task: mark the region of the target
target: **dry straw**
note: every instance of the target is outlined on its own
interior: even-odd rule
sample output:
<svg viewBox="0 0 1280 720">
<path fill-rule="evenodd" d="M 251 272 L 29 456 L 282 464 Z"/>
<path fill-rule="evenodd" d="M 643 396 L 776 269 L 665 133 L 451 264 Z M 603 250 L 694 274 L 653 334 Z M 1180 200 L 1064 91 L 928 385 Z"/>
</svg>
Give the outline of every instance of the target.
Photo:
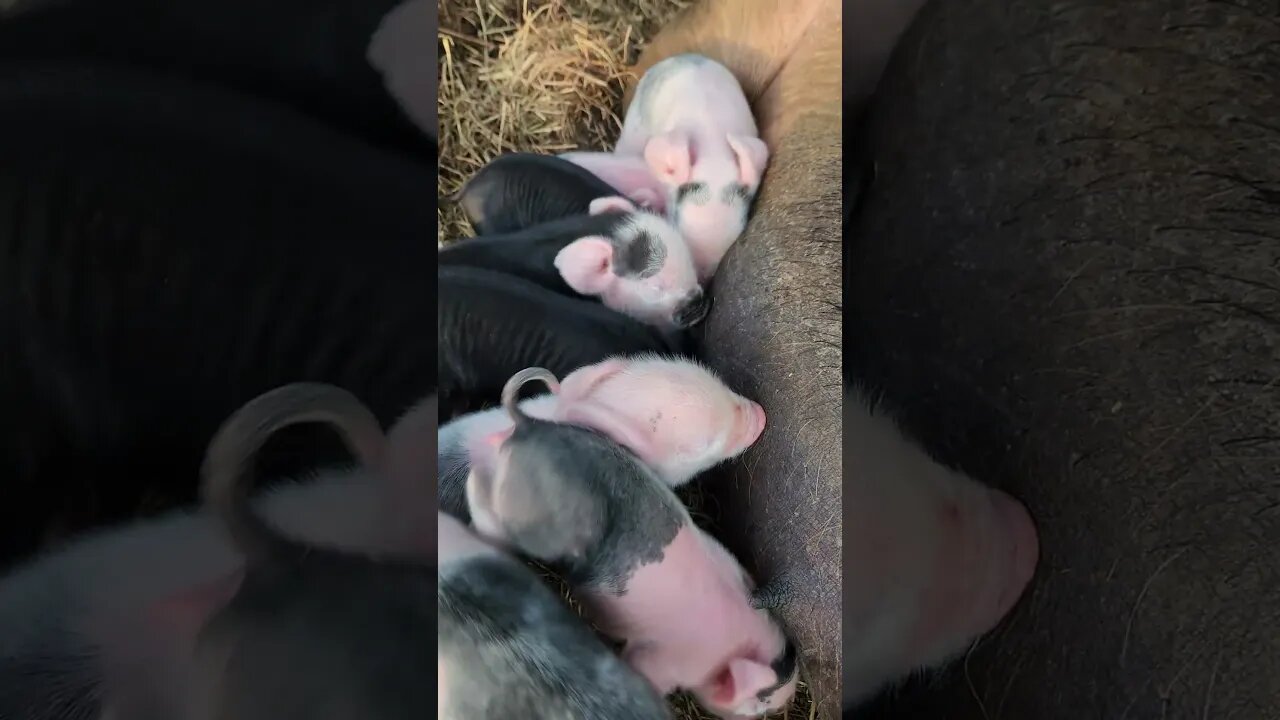
<svg viewBox="0 0 1280 720">
<path fill-rule="evenodd" d="M 439 189 L 442 198 L 455 192 L 473 173 L 502 152 L 556 153 L 574 149 L 609 149 L 621 130 L 621 95 L 628 78 L 627 66 L 635 62 L 645 39 L 692 0 L 514 0 L 487 2 L 476 0 L 439 0 Z M 440 243 L 474 234 L 457 206 L 442 201 L 438 214 Z M 678 720 L 716 720 L 685 696 L 672 700 Z M 815 718 L 803 688 L 796 704 L 780 717 L 792 720 Z M 696 508 L 705 505 L 705 498 L 687 497 Z"/>
<path fill-rule="evenodd" d="M 654 30 L 688 0 L 641 0 L 609 3 L 598 0 L 566 0 L 489 2 L 441 0 L 439 49 L 440 189 L 442 197 L 456 191 L 468 177 L 499 153 L 516 151 L 553 153 L 576 149 L 608 149 L 621 129 L 620 95 L 628 76 L 627 65 L 635 60 L 642 34 Z M 439 240 L 445 241 L 473 234 L 456 207 L 443 202 L 439 217 Z"/>
</svg>

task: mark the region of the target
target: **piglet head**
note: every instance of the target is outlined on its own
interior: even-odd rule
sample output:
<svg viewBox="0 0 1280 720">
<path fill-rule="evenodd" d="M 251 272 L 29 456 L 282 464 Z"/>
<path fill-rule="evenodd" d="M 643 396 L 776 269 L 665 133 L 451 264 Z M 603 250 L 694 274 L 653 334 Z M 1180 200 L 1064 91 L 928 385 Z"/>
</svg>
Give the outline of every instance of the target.
<svg viewBox="0 0 1280 720">
<path fill-rule="evenodd" d="M 606 510 L 603 500 L 575 473 L 570 448 L 557 437 L 551 423 L 529 420 L 522 424 L 481 437 L 468 448 L 471 469 L 466 484 L 466 496 L 474 528 L 481 535 L 541 561 L 552 563 L 574 563 L 584 558 L 597 543 L 606 526 Z"/>
<path fill-rule="evenodd" d="M 668 202 L 668 213 L 690 246 L 700 280 L 704 282 L 714 275 L 720 261 L 745 228 L 751 202 L 757 192 L 769 155 L 767 145 L 757 137 L 730 134 L 710 142 L 694 139 L 682 133 L 674 132 L 653 137 L 646 147 L 646 158 L 655 174 L 673 189 Z"/>
<path fill-rule="evenodd" d="M 649 354 L 612 359 L 578 369 L 563 378 L 556 412 L 558 419 L 596 429 L 632 451 L 672 487 L 680 485 L 706 469 L 742 453 L 760 437 L 767 421 L 762 406 L 733 392 L 711 371 L 694 360 L 669 358 Z"/>
<path fill-rule="evenodd" d="M 766 661 L 751 655 L 741 655 L 731 658 L 713 674 L 709 681 L 692 690 L 700 703 L 718 716 L 727 720 L 750 720 L 780 710 L 790 703 L 797 689 L 798 668 L 794 646 L 790 641 L 785 641 L 785 646 L 774 656 Z"/>
<path fill-rule="evenodd" d="M 618 195 L 592 200 L 590 214 L 617 213 L 623 216 L 610 235 L 594 235 L 581 238 L 563 248 L 556 256 L 554 264 L 567 284 L 581 294 L 599 297 L 606 306 L 642 321 L 662 327 L 688 328 L 701 322 L 709 312 L 710 302 L 700 285 L 689 248 L 677 229 L 661 216 L 641 211 L 629 200 Z"/>
</svg>

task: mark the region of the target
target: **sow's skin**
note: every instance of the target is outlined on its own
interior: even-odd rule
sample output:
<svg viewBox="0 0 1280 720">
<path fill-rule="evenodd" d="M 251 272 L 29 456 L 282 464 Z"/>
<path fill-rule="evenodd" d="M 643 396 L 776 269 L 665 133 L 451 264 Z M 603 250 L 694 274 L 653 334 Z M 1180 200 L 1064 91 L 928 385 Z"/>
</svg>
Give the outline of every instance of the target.
<svg viewBox="0 0 1280 720">
<path fill-rule="evenodd" d="M 429 275 L 436 250 L 421 240 L 434 215 L 421 190 L 435 182 L 434 170 L 377 150 L 282 108 L 219 90 L 135 71 L 96 67 L 25 63 L 0 67 L 0 260 L 0 425 L 0 467 L 6 468 L 6 493 L 25 500 L 0 507 L 0 566 L 34 550 L 55 515 L 62 533 L 136 514 L 145 495 L 157 492 L 166 506 L 194 499 L 197 471 L 210 435 L 234 409 L 272 387 L 300 380 L 329 382 L 356 393 L 388 424 L 432 389 L 436 340 L 428 334 L 437 293 Z M 291 475 L 317 463 L 317 442 L 329 439 L 311 427 L 284 430 L 264 451 L 260 469 L 267 478 Z M 326 458 L 344 458 L 340 445 L 329 440 Z"/>
<path fill-rule="evenodd" d="M 769 165 L 744 234 L 724 256 L 713 283 L 715 302 L 705 324 L 698 355 L 740 392 L 762 404 L 771 425 L 786 432 L 768 432 L 721 478 L 704 483 L 720 511 L 717 520 L 730 547 L 765 584 L 784 574 L 791 578 L 792 592 L 778 611 L 799 645 L 805 678 L 811 685 L 820 717 L 830 718 L 839 709 L 841 614 L 841 288 L 841 4 L 832 0 L 712 0 L 692 6 L 661 31 L 643 52 L 635 69 L 638 76 L 662 59 L 683 53 L 699 53 L 733 70 L 753 108 L 762 137 L 770 151 Z"/>
<path fill-rule="evenodd" d="M 927 5 L 887 70 L 869 118 L 867 144 L 877 171 L 849 246 L 849 366 L 885 393 L 911 430 L 940 458 L 1023 497 L 1040 526 L 1043 555 L 1039 577 L 1004 631 L 978 646 L 961 669 L 890 697 L 868 718 L 1131 718 L 1280 718 L 1280 515 L 1278 351 L 1280 198 L 1280 69 L 1271 50 L 1280 40 L 1273 4 L 1203 2 L 1034 3 L 963 0 Z"/>
</svg>

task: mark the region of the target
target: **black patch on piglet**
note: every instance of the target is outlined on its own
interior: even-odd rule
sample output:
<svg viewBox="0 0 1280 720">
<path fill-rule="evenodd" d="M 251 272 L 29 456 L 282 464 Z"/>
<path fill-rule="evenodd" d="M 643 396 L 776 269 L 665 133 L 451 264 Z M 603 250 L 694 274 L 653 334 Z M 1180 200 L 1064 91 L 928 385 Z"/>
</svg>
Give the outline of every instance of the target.
<svg viewBox="0 0 1280 720">
<path fill-rule="evenodd" d="M 440 625 L 437 645 L 457 670 L 448 677 L 451 718 L 504 718 L 549 717 L 583 720 L 608 717 L 623 720 L 656 720 L 669 717 L 664 703 L 643 678 L 628 668 L 530 569 L 508 557 L 476 557 L 442 569 L 438 594 Z"/>
<path fill-rule="evenodd" d="M 797 652 L 793 642 L 787 637 L 783 652 L 769 665 L 778 679 L 776 683 L 761 690 L 757 694 L 756 698 L 764 702 L 774 693 L 792 679 L 797 670 Z"/>
<path fill-rule="evenodd" d="M 635 234 L 628 243 L 615 243 L 616 257 L 613 267 L 615 274 L 624 277 L 646 277 L 656 273 L 652 258 L 656 251 L 665 255 L 665 251 L 647 231 L 640 231 Z M 659 262 L 657 268 L 662 267 Z"/>
<path fill-rule="evenodd" d="M 601 589 L 620 595 L 625 594 L 627 581 L 642 566 L 660 561 L 685 520 L 683 509 L 675 495 L 633 454 L 602 434 L 580 427 L 529 418 L 519 425 L 504 445 L 511 468 L 534 469 L 541 478 L 557 475 L 557 483 L 565 492 L 592 498 L 594 505 L 603 511 L 599 531 L 584 554 L 546 561 L 573 585 Z M 548 509 L 548 518 L 556 518 L 555 507 Z M 548 503 L 555 503 L 557 498 L 547 498 Z"/>
<path fill-rule="evenodd" d="M 687 201 L 697 205 L 706 205 L 711 199 L 711 194 L 708 184 L 698 181 L 681 184 L 677 189 L 676 194 L 676 204 L 681 205 Z"/>
<path fill-rule="evenodd" d="M 731 183 L 724 188 L 722 192 L 722 201 L 726 204 L 739 204 L 746 206 L 750 204 L 754 194 L 748 186 L 740 183 Z"/>
<path fill-rule="evenodd" d="M 673 319 L 677 327 L 684 328 L 692 327 L 702 322 L 707 316 L 711 308 L 711 296 L 699 290 L 689 297 L 676 313 Z"/>
<path fill-rule="evenodd" d="M 667 251 L 662 242 L 649 231 L 625 224 L 618 227 L 617 231 L 609 237 L 614 248 L 615 259 L 613 265 L 613 274 L 623 277 L 648 278 L 660 272 L 667 258 Z"/>
</svg>

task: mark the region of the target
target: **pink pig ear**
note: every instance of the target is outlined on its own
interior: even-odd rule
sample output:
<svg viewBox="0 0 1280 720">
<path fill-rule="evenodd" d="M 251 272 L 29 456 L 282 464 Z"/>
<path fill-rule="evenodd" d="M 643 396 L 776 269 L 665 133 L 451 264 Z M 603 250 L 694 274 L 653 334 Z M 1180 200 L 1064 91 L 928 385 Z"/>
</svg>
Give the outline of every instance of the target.
<svg viewBox="0 0 1280 720">
<path fill-rule="evenodd" d="M 730 134 L 726 136 L 729 145 L 737 158 L 739 170 L 739 182 L 751 188 L 756 188 L 759 184 L 763 173 L 768 161 L 769 153 L 767 145 L 758 138 L 747 136 Z"/>
<path fill-rule="evenodd" d="M 711 689 L 711 699 L 719 707 L 734 708 L 777 682 L 776 674 L 770 666 L 745 658 L 735 658 L 730 660 L 727 666 L 716 675 Z"/>
<path fill-rule="evenodd" d="M 592 200 L 589 205 L 589 214 L 593 216 L 608 212 L 630 213 L 638 211 L 635 205 L 629 198 L 619 196 L 607 196 Z"/>
<path fill-rule="evenodd" d="M 510 438 L 514 431 L 514 424 L 513 426 L 493 432 L 483 437 L 481 442 L 491 450 L 496 451 L 506 440 Z"/>
<path fill-rule="evenodd" d="M 181 637 L 194 638 L 204 624 L 217 612 L 226 606 L 236 594 L 243 579 L 243 569 L 238 569 L 219 578 L 183 589 L 156 601 L 149 608 L 150 616 L 156 625 L 164 628 Z"/>
<path fill-rule="evenodd" d="M 592 365 L 581 367 L 565 376 L 561 383 L 561 390 L 560 395 L 563 400 L 575 400 L 584 398 L 602 381 L 617 374 L 625 369 L 627 365 L 626 360 L 619 358 L 610 358 Z"/>
<path fill-rule="evenodd" d="M 577 240 L 563 248 L 555 257 L 554 264 L 567 284 L 576 292 L 586 295 L 598 295 L 609 287 L 613 260 L 613 247 L 607 238 L 600 236 L 588 236 Z"/>
<path fill-rule="evenodd" d="M 644 149 L 644 156 L 647 163 L 660 180 L 671 185 L 677 185 L 688 182 L 693 162 L 691 141 L 684 133 L 670 132 L 650 138 Z"/>
<path fill-rule="evenodd" d="M 514 425 L 473 438 L 469 442 L 467 449 L 469 461 L 473 469 L 481 469 L 487 477 L 497 466 L 502 444 L 514 434 Z"/>
</svg>

